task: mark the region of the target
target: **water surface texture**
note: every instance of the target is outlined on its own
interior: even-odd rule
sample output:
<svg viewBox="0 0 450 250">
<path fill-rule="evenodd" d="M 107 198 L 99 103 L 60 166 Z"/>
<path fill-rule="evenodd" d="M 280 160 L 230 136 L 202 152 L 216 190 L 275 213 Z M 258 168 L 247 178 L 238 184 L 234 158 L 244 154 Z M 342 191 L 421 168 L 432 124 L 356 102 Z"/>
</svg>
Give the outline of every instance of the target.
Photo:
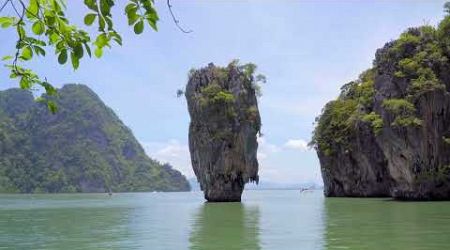
<svg viewBox="0 0 450 250">
<path fill-rule="evenodd" d="M 226 203 L 220 204 L 204 203 L 201 192 L 181 193 L 151 193 L 115 194 L 110 197 L 106 194 L 0 195 L 0 249 L 446 249 L 450 244 L 450 202 L 397 202 L 386 199 L 324 198 L 321 191 L 307 192 L 293 191 L 245 191 L 242 203 Z"/>
</svg>

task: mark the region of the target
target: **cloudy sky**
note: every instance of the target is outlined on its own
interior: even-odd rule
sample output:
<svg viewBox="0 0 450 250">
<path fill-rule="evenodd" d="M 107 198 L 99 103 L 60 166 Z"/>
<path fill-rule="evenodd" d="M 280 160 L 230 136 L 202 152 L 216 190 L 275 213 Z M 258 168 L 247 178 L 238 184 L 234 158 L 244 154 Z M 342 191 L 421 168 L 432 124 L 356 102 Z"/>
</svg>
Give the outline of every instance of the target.
<svg viewBox="0 0 450 250">
<path fill-rule="evenodd" d="M 376 50 L 386 42 L 395 38 L 408 27 L 426 24 L 436 24 L 444 15 L 442 8 L 444 1 L 437 0 L 409 1 L 274 1 L 205 1 L 171 0 L 182 26 L 194 31 L 188 35 L 180 32 L 172 21 L 164 1 L 156 1 L 161 19 L 158 32 L 153 32 L 147 26 L 144 35 L 136 36 L 126 24 L 121 5 L 117 6 L 115 13 L 116 27 L 123 35 L 125 45 L 106 52 L 102 59 L 82 59 L 80 70 L 74 71 L 68 66 L 60 67 L 54 57 L 36 60 L 30 66 L 58 87 L 66 83 L 83 83 L 92 88 L 118 115 L 133 131 L 150 156 L 164 162 L 169 162 L 187 176 L 192 177 L 187 141 L 189 119 L 185 100 L 176 98 L 176 90 L 186 85 L 188 69 L 205 66 L 210 62 L 223 66 L 236 57 L 242 62 L 252 62 L 258 65 L 258 70 L 266 76 L 268 81 L 263 87 L 263 96 L 259 101 L 264 135 L 259 141 L 260 177 L 261 181 L 291 184 L 310 182 L 321 183 L 319 163 L 314 151 L 307 148 L 306 144 L 310 140 L 314 119 L 327 101 L 337 96 L 340 86 L 356 78 L 360 72 L 370 67 Z M 0 56 L 12 54 L 16 37 L 9 30 L 0 30 Z M 80 0 L 75 1 L 69 0 L 69 15 L 79 24 L 87 10 Z M 16 82 L 9 80 L 7 70 L 0 67 L 0 89 L 18 86 Z"/>
</svg>

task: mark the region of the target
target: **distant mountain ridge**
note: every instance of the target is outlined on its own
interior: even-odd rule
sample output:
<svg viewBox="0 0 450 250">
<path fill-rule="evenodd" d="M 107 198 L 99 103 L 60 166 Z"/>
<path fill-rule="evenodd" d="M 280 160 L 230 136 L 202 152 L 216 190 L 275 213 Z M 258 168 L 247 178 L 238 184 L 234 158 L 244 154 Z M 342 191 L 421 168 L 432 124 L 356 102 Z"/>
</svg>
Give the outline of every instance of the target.
<svg viewBox="0 0 450 250">
<path fill-rule="evenodd" d="M 167 164 L 162 164 L 148 157 L 132 133 L 115 114 L 111 109 L 107 107 L 95 93 L 85 85 L 69 84 L 60 89 L 55 100 L 59 109 L 58 113 L 54 115 L 49 112 L 44 104 L 37 103 L 30 92 L 18 89 L 11 89 L 0 92 L 0 192 L 20 192 L 24 193 L 41 192 L 104 192 L 171 191 L 190 191 L 190 185 L 182 174 Z"/>
</svg>

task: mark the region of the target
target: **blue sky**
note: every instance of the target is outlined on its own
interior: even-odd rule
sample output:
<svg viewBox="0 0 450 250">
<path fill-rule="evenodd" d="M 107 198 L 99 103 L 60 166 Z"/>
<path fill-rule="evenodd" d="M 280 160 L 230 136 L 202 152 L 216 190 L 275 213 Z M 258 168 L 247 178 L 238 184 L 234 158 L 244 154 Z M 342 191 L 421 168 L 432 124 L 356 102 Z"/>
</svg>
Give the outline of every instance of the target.
<svg viewBox="0 0 450 250">
<path fill-rule="evenodd" d="M 306 148 L 305 144 L 310 139 L 314 120 L 325 103 L 337 96 L 340 86 L 354 79 L 364 70 L 371 66 L 375 51 L 386 42 L 395 38 L 408 27 L 426 24 L 436 24 L 444 15 L 442 7 L 445 1 L 368 1 L 212 1 L 200 1 L 172 0 L 173 8 L 182 25 L 195 31 L 189 34 L 180 33 L 172 21 L 164 1 L 156 0 L 161 19 L 158 32 L 151 31 L 147 25 L 144 35 L 136 36 L 126 24 L 122 11 L 124 7 L 119 4 L 115 10 L 116 27 L 123 35 L 124 45 L 105 52 L 103 59 L 83 59 L 79 70 L 74 71 L 68 66 L 60 67 L 54 57 L 36 59 L 30 66 L 58 87 L 66 83 L 83 83 L 92 88 L 118 115 L 131 129 L 151 157 L 168 162 L 188 176 L 192 178 L 187 142 L 189 118 L 185 100 L 176 98 L 176 90 L 186 85 L 188 69 L 205 66 L 210 62 L 223 66 L 233 59 L 239 58 L 241 62 L 252 62 L 258 65 L 258 70 L 266 76 L 268 81 L 263 87 L 263 97 L 259 99 L 264 135 L 260 140 L 259 158 L 260 164 L 260 177 L 262 181 L 292 184 L 308 182 L 321 183 L 319 162 L 314 151 Z M 0 56 L 12 54 L 16 38 L 10 30 L 0 30 Z M 68 2 L 70 15 L 77 24 L 81 23 L 86 10 L 81 0 Z M 2 67 L 0 71 L 1 89 L 18 86 L 16 82 L 9 80 L 7 70 Z"/>
</svg>

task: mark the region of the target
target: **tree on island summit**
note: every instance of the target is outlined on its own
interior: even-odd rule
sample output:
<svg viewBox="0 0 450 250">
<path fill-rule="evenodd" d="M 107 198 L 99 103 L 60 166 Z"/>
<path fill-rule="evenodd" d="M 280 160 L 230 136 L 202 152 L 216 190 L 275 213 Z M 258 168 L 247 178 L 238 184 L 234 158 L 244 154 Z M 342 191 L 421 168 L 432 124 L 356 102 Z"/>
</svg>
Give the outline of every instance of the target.
<svg viewBox="0 0 450 250">
<path fill-rule="evenodd" d="M 87 31 L 72 24 L 64 12 L 67 8 L 66 0 L 0 0 L 0 27 L 15 29 L 17 40 L 14 54 L 5 56 L 1 59 L 10 70 L 10 78 L 15 79 L 19 82 L 20 88 L 29 90 L 38 85 L 46 92 L 47 96 L 56 96 L 56 90 L 46 79 L 41 77 L 21 64 L 39 56 L 45 56 L 48 49 L 53 48 L 60 64 L 67 64 L 69 59 L 74 70 L 78 69 L 81 59 L 85 56 L 94 56 L 98 58 L 102 57 L 105 48 L 110 48 L 114 44 L 122 45 L 122 36 L 115 30 L 112 9 L 118 0 L 84 0 L 84 4 L 87 8 L 87 12 L 84 18 L 84 24 L 89 27 L 94 25 L 99 28 L 96 33 L 91 35 Z M 147 23 L 153 30 L 157 31 L 157 23 L 159 19 L 153 0 L 128 0 L 124 12 L 128 21 L 128 25 L 133 27 L 134 33 L 140 35 L 143 31 Z M 170 0 L 167 0 L 167 5 L 176 26 L 183 32 L 187 33 L 191 32 L 180 27 L 171 8 Z M 42 98 L 38 100 L 45 102 L 52 113 L 58 109 L 53 101 Z M 4 11 L 9 8 L 13 15 L 5 15 Z"/>
</svg>

